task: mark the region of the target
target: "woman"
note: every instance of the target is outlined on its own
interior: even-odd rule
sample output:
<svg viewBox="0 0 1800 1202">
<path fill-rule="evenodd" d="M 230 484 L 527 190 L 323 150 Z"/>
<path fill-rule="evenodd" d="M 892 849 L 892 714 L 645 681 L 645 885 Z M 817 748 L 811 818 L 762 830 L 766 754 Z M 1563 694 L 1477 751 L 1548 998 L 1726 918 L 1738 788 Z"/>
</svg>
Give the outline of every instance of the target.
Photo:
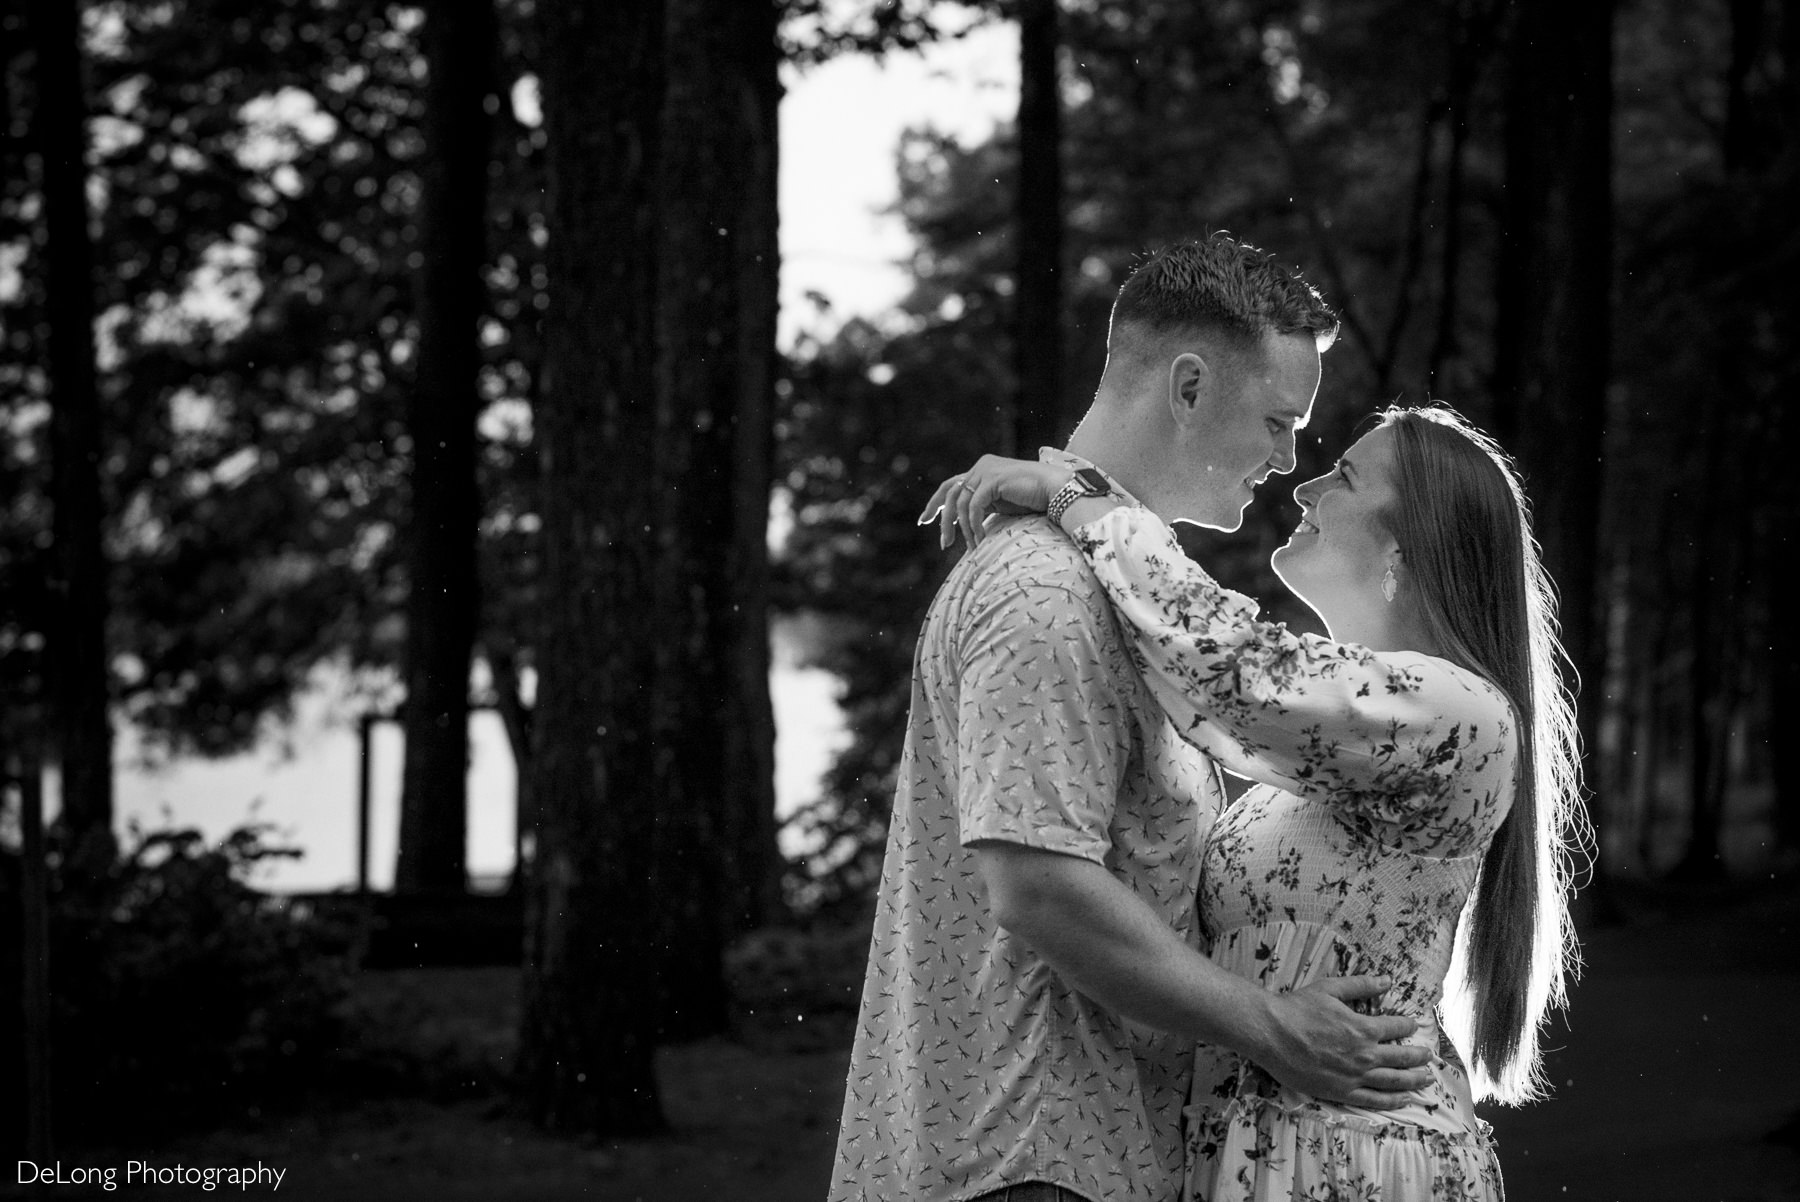
<svg viewBox="0 0 1800 1202">
<path fill-rule="evenodd" d="M 989 456 L 939 489 L 946 523 L 977 539 L 989 513 L 1056 509 L 1107 591 L 1154 695 L 1186 738 L 1255 784 L 1219 818 L 1207 844 L 1198 903 L 1214 961 L 1271 989 L 1295 989 L 1327 975 L 1379 973 L 1395 979 L 1383 1009 L 1421 1022 L 1416 1039 L 1435 1049 L 1431 1084 L 1407 1109 L 1377 1112 L 1322 1102 L 1287 1089 L 1238 1055 L 1202 1045 L 1187 1115 L 1188 1196 L 1207 1202 L 1272 1198 L 1501 1199 L 1500 1173 L 1474 1098 L 1521 1102 L 1540 1094 L 1538 1028 L 1550 1006 L 1563 1004 L 1563 971 L 1573 960 L 1565 839 L 1579 833 L 1576 742 L 1571 704 L 1557 677 L 1554 609 L 1515 472 L 1492 441 L 1445 408 L 1394 408 L 1327 473 L 1296 488 L 1303 519 L 1271 562 L 1280 578 L 1327 623 L 1329 639 L 1258 621 L 1254 602 L 1222 588 L 1182 553 L 1169 528 L 1146 510 L 1062 490 L 1067 469 Z"/>
</svg>

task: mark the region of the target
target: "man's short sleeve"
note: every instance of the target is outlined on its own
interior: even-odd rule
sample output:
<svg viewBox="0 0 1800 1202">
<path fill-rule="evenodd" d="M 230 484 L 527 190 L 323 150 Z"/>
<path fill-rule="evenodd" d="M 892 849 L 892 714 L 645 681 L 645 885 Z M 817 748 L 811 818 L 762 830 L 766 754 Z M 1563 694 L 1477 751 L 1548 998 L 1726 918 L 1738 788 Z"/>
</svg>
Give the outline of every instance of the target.
<svg viewBox="0 0 1800 1202">
<path fill-rule="evenodd" d="M 998 840 L 1105 862 L 1116 800 L 1129 759 L 1131 711 L 1120 681 L 1125 662 L 1113 622 L 1097 589 L 1085 596 L 1058 585 L 1016 584 L 999 591 L 965 629 L 958 670 L 958 821 L 962 843 Z"/>
</svg>

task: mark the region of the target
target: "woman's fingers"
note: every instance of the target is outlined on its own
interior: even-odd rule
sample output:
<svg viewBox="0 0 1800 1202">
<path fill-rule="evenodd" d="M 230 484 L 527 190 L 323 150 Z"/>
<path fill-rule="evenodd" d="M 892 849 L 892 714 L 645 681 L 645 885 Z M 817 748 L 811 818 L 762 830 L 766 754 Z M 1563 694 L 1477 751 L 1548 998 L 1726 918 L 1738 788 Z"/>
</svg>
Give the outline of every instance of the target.
<svg viewBox="0 0 1800 1202">
<path fill-rule="evenodd" d="M 1049 497 L 1036 495 L 1045 492 L 1047 485 L 1032 474 L 1050 470 L 1033 463 L 984 454 L 969 471 L 951 477 L 939 484 L 916 521 L 921 526 L 936 520 L 940 529 L 940 547 L 948 549 L 960 534 L 972 548 L 983 538 L 987 519 L 996 513 L 1023 513 L 1042 512 Z"/>
<path fill-rule="evenodd" d="M 939 516 L 950 492 L 964 478 L 961 476 L 952 476 L 939 484 L 917 520 L 918 525 L 923 526 Z"/>
<path fill-rule="evenodd" d="M 968 477 L 965 477 L 956 495 L 958 515 L 958 524 L 968 547 L 972 548 L 978 543 L 980 530 L 979 519 L 971 505 L 974 490 L 970 485 Z"/>
<path fill-rule="evenodd" d="M 985 531 L 985 524 L 988 517 L 995 512 L 999 485 L 999 478 L 989 477 L 979 480 L 969 492 L 969 506 L 976 525 L 978 539 Z"/>
</svg>

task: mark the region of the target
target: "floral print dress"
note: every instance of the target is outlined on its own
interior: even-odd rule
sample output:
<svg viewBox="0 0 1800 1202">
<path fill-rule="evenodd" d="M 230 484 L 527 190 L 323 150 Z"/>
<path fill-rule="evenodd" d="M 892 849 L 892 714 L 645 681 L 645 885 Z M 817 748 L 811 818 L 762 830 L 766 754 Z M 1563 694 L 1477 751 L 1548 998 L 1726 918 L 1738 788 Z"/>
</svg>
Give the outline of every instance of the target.
<svg viewBox="0 0 1800 1202">
<path fill-rule="evenodd" d="M 1075 537 L 1122 619 L 1144 679 L 1179 731 L 1229 769 L 1258 782 L 1221 815 L 1206 844 L 1198 903 L 1205 940 L 1215 963 L 1275 990 L 1292 990 L 1332 975 L 1383 974 L 1394 981 L 1380 1008 L 1423 1023 L 1409 1040 L 1433 1050 L 1424 1100 L 1390 1112 L 1325 1103 L 1285 1088 L 1242 1056 L 1202 1044 L 1186 1119 L 1187 1197 L 1198 1202 L 1495 1200 L 1504 1196 L 1486 1125 L 1474 1115 L 1467 1071 L 1437 1017 L 1459 918 L 1488 844 L 1512 803 L 1517 746 L 1512 711 L 1500 691 L 1478 676 L 1437 658 L 1410 652 L 1376 652 L 1259 621 L 1255 602 L 1221 587 L 1184 555 L 1167 526 L 1143 508 L 1121 507 L 1077 529 Z"/>
</svg>

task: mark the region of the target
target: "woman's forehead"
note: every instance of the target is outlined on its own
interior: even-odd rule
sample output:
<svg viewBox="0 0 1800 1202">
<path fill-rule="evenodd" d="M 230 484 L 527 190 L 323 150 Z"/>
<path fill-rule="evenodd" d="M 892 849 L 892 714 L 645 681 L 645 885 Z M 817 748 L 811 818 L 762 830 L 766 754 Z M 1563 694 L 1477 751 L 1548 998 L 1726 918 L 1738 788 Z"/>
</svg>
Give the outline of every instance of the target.
<svg viewBox="0 0 1800 1202">
<path fill-rule="evenodd" d="M 1395 434 L 1391 426 L 1384 425 L 1368 432 L 1353 443 L 1340 458 L 1351 463 L 1356 470 L 1364 472 L 1379 472 L 1384 475 L 1391 463 L 1394 450 Z"/>
</svg>

